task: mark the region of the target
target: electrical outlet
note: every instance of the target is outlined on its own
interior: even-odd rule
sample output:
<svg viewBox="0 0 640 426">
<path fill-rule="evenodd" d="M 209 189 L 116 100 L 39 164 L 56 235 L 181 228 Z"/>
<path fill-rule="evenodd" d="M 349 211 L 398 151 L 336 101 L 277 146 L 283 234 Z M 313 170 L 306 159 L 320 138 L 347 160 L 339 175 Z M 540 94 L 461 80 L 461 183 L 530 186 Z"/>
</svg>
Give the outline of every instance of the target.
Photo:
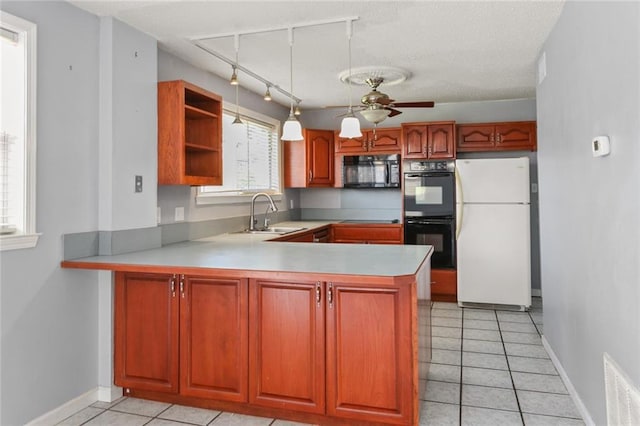
<svg viewBox="0 0 640 426">
<path fill-rule="evenodd" d="M 143 179 L 141 175 L 136 175 L 135 178 L 135 192 L 138 193 L 142 192 L 143 190 Z"/>
<path fill-rule="evenodd" d="M 177 222 L 184 221 L 184 207 L 176 207 L 175 210 L 175 221 Z"/>
<path fill-rule="evenodd" d="M 292 198 L 290 201 L 290 209 L 293 209 L 294 207 L 294 202 Z"/>
</svg>

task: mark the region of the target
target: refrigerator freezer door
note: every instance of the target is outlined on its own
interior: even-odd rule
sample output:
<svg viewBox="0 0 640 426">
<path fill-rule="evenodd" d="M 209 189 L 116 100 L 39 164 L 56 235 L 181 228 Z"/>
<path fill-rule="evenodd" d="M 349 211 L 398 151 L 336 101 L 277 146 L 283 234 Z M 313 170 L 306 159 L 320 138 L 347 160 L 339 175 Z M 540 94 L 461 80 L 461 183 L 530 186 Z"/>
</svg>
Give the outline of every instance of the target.
<svg viewBox="0 0 640 426">
<path fill-rule="evenodd" d="M 530 306 L 531 302 L 530 231 L 530 213 L 528 204 L 463 204 L 464 220 L 457 243 L 457 264 L 458 300 L 460 304 L 465 302 Z"/>
<path fill-rule="evenodd" d="M 456 160 L 456 172 L 462 188 L 458 192 L 457 203 L 529 203 L 529 184 L 530 180 L 529 169 L 529 160 L 527 156 L 518 158 L 480 159 L 462 159 Z"/>
</svg>

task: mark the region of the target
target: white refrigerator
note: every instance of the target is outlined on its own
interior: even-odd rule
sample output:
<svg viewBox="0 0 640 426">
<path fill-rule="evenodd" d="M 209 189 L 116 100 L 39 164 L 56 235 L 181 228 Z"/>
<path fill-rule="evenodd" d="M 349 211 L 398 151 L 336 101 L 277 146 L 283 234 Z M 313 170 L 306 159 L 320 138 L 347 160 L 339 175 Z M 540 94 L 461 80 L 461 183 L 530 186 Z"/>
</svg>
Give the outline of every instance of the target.
<svg viewBox="0 0 640 426">
<path fill-rule="evenodd" d="M 531 305 L 530 189 L 529 161 L 527 157 L 516 158 L 484 159 L 456 159 L 457 249 L 457 275 L 458 305 L 463 306 L 473 306 L 477 303 L 484 304 L 514 305 L 523 310 Z"/>
</svg>

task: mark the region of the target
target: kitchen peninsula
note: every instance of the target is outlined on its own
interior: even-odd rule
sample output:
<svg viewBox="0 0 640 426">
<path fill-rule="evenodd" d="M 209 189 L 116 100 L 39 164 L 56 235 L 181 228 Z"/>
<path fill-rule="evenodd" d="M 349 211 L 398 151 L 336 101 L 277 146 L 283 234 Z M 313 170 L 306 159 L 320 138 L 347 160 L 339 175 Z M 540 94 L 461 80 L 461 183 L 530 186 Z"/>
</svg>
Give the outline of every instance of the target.
<svg viewBox="0 0 640 426">
<path fill-rule="evenodd" d="M 266 242 L 271 236 L 238 233 L 221 235 L 127 254 L 89 257 L 61 262 L 63 267 L 115 271 L 114 382 L 125 389 L 125 395 L 209 408 L 323 424 L 418 424 L 420 381 L 418 375 L 419 361 L 430 361 L 430 259 L 432 246 L 357 244 L 305 244 L 290 242 Z"/>
</svg>

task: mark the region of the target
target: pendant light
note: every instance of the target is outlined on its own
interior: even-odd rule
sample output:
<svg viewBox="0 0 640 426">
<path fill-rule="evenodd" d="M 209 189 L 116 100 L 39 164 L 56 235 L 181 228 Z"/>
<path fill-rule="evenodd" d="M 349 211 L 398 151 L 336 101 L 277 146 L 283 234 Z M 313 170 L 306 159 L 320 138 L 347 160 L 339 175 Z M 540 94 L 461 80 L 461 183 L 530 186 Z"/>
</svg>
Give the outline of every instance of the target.
<svg viewBox="0 0 640 426">
<path fill-rule="evenodd" d="M 348 20 L 346 23 L 348 43 L 349 73 L 349 78 L 348 82 L 349 90 L 349 105 L 347 114 L 343 119 L 341 123 L 341 131 L 338 137 L 352 139 L 350 138 L 362 137 L 359 120 L 355 116 L 353 112 L 352 102 L 351 61 L 351 48 L 352 26 L 352 21 Z"/>
<path fill-rule="evenodd" d="M 240 118 L 239 109 L 239 83 L 237 78 L 236 69 L 238 65 L 239 45 L 239 36 L 237 33 L 234 37 L 235 51 L 235 65 L 233 68 L 233 73 L 232 77 L 231 84 L 235 86 L 236 108 L 236 112 L 234 120 L 232 123 L 234 125 L 242 125 L 244 124 Z"/>
<path fill-rule="evenodd" d="M 303 138 L 301 125 L 294 114 L 293 97 L 293 28 L 289 28 L 288 33 L 290 52 L 290 90 L 291 94 L 290 101 L 290 114 L 283 126 L 282 135 L 281 139 L 284 141 L 301 141 L 305 138 Z"/>
</svg>

